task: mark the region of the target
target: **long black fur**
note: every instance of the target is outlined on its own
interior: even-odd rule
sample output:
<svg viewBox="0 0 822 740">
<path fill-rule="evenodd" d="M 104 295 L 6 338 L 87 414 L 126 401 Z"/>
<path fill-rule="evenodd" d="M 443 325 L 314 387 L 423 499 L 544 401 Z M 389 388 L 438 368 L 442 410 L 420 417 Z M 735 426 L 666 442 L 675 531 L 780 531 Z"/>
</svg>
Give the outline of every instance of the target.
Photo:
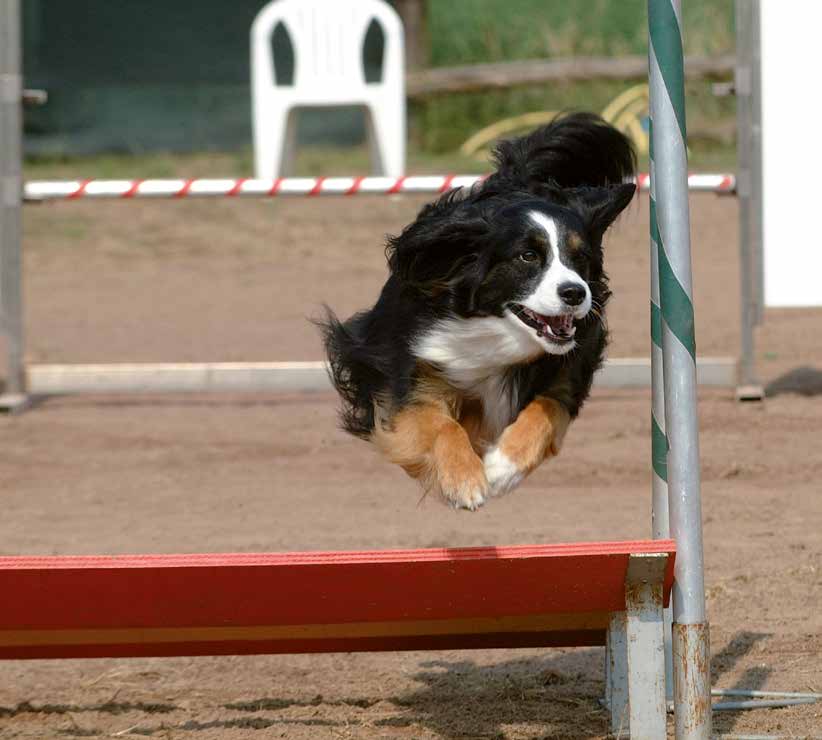
<svg viewBox="0 0 822 740">
<path fill-rule="evenodd" d="M 568 114 L 526 136 L 499 144 L 493 155 L 498 169 L 478 187 L 453 190 L 425 207 L 400 235 L 389 238 L 386 251 L 390 275 L 375 306 L 341 323 L 330 310 L 321 325 L 334 384 L 342 399 L 341 420 L 344 430 L 367 440 L 375 426 L 375 401 L 397 410 L 407 403 L 417 370 L 417 361 L 411 353 L 412 341 L 436 320 L 452 316 L 468 317 L 501 314 L 502 308 L 482 298 L 480 288 L 490 266 L 490 241 L 500 239 L 504 210 L 511 206 L 536 201 L 566 210 L 586 234 L 593 247 L 588 278 L 595 308 L 577 327 L 577 346 L 569 356 L 546 354 L 531 362 L 508 368 L 506 381 L 517 386 L 520 410 L 538 395 L 548 395 L 563 403 L 575 417 L 590 390 L 594 372 L 601 365 L 608 336 L 602 313 L 610 295 L 600 247 L 603 233 L 633 195 L 634 187 L 621 184 L 635 173 L 635 156 L 629 140 L 594 114 Z"/>
</svg>

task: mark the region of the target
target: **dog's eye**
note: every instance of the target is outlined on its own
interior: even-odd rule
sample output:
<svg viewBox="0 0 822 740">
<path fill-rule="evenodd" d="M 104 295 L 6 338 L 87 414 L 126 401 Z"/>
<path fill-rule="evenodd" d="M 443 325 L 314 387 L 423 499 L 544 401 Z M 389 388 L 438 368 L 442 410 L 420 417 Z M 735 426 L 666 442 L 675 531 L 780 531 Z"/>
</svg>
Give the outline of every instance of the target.
<svg viewBox="0 0 822 740">
<path fill-rule="evenodd" d="M 530 250 L 520 253 L 519 258 L 522 261 L 531 263 L 539 260 L 539 254 L 535 251 Z"/>
</svg>

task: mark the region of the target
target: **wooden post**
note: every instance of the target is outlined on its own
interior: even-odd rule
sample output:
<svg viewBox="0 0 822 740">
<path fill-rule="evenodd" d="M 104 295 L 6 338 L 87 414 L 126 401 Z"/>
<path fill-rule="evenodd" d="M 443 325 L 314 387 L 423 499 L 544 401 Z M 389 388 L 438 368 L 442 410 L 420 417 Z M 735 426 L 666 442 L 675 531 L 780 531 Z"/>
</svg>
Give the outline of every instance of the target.
<svg viewBox="0 0 822 740">
<path fill-rule="evenodd" d="M 427 27 L 427 10 L 425 0 L 395 0 L 395 7 L 403 22 L 405 38 L 406 66 L 408 70 L 415 70 L 427 67 L 429 61 Z"/>
</svg>

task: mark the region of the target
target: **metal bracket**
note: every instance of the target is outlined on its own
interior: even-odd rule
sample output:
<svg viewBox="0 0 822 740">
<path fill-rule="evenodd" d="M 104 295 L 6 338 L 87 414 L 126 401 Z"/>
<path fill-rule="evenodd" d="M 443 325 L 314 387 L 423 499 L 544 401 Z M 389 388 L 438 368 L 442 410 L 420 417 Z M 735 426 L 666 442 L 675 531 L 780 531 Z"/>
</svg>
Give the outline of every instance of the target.
<svg viewBox="0 0 822 740">
<path fill-rule="evenodd" d="M 47 91 L 40 89 L 23 89 L 21 98 L 22 102 L 25 106 L 40 106 L 45 105 L 48 101 L 48 95 Z"/>
<path fill-rule="evenodd" d="M 22 80 L 20 74 L 4 73 L 0 75 L 0 103 L 7 103 L 16 104 L 21 100 Z"/>
<path fill-rule="evenodd" d="M 0 394 L 0 413 L 16 414 L 21 413 L 31 406 L 32 400 L 30 396 L 24 394 L 12 393 Z"/>
<path fill-rule="evenodd" d="M 736 67 L 735 72 L 734 90 L 737 96 L 750 96 L 752 93 L 752 71 L 750 66 L 747 65 L 743 66 L 741 65 Z"/>
<path fill-rule="evenodd" d="M 663 603 L 663 586 L 668 553 L 631 554 L 626 573 L 625 589 L 626 599 L 626 633 L 628 673 L 629 709 L 631 736 L 634 740 L 654 740 L 666 736 L 667 707 L 666 696 Z"/>
<path fill-rule="evenodd" d="M 630 555 L 625 580 L 625 611 L 612 613 L 608 629 L 606 653 L 606 691 L 605 704 L 609 712 L 611 734 L 618 738 L 629 736 L 637 740 L 657 740 L 665 735 L 667 709 L 664 640 L 664 623 L 662 603 L 664 578 L 668 559 L 667 552 Z"/>
<path fill-rule="evenodd" d="M 632 554 L 629 559 L 625 581 L 627 586 L 633 586 L 642 584 L 655 585 L 662 585 L 664 578 L 668 557 L 667 553 L 650 553 L 646 554 Z"/>
</svg>

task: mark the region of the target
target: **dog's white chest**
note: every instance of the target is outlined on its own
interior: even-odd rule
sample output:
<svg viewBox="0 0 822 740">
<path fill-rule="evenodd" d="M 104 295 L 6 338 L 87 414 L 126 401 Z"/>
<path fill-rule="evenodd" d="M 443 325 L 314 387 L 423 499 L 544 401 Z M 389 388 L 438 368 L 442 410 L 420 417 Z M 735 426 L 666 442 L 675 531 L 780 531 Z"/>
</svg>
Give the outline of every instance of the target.
<svg viewBox="0 0 822 740">
<path fill-rule="evenodd" d="M 494 441 L 515 418 L 518 402 L 516 388 L 505 379 L 507 369 L 532 358 L 535 353 L 534 344 L 511 330 L 509 321 L 495 317 L 483 317 L 466 320 L 450 319 L 439 323 L 419 338 L 411 349 L 415 356 L 438 367 L 452 385 L 470 397 L 481 401 L 483 410 L 483 427 L 486 435 Z"/>
<path fill-rule="evenodd" d="M 534 358 L 542 351 L 526 333 L 512 330 L 512 322 L 500 317 L 482 317 L 466 319 L 453 318 L 441 321 L 435 324 L 415 341 L 411 349 L 414 356 L 440 367 L 458 387 L 474 385 L 492 375 L 500 374 L 507 368 Z"/>
</svg>

